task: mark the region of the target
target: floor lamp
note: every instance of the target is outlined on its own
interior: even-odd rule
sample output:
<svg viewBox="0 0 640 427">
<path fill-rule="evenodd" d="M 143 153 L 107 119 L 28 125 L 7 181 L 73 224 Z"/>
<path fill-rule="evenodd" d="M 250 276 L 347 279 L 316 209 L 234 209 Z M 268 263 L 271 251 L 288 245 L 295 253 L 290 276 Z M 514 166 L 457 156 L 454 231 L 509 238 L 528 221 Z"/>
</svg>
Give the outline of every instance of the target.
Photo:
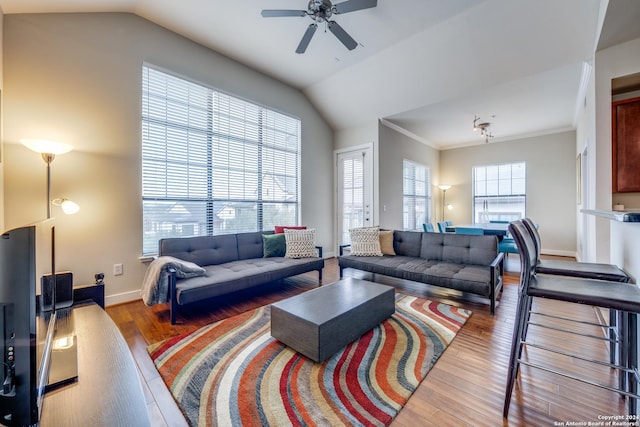
<svg viewBox="0 0 640 427">
<path fill-rule="evenodd" d="M 34 139 L 22 139 L 21 143 L 33 151 L 41 154 L 46 164 L 47 172 L 46 196 L 47 218 L 51 218 L 51 204 L 60 205 L 65 213 L 69 214 L 76 213 L 79 209 L 78 205 L 72 201 L 67 199 L 51 199 L 51 164 L 57 155 L 64 154 L 72 150 L 73 147 L 70 145 L 53 141 Z"/>
<path fill-rule="evenodd" d="M 451 185 L 439 185 L 438 187 L 442 190 L 443 194 L 442 199 L 442 221 L 445 221 L 445 215 L 444 217 L 446 203 L 445 205 L 446 192 L 450 187 L 451 189 Z"/>
</svg>

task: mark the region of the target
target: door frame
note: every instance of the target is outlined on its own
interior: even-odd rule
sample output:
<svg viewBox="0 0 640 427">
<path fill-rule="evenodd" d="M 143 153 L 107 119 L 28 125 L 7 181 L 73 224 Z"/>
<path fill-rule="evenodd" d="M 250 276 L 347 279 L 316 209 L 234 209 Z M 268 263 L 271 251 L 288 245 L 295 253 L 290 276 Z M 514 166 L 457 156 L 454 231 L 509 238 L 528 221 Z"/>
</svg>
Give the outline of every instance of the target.
<svg viewBox="0 0 640 427">
<path fill-rule="evenodd" d="M 338 257 L 339 253 L 340 239 L 339 221 L 340 210 L 338 202 L 338 198 L 339 190 L 338 186 L 339 182 L 338 175 L 338 159 L 339 155 L 349 154 L 349 153 L 365 151 L 369 156 L 369 170 L 365 178 L 369 183 L 369 198 L 371 205 L 371 224 L 378 224 L 378 219 L 377 202 L 374 189 L 375 185 L 375 172 L 374 143 L 366 143 L 360 145 L 352 146 L 334 150 L 334 225 L 334 252 Z"/>
</svg>

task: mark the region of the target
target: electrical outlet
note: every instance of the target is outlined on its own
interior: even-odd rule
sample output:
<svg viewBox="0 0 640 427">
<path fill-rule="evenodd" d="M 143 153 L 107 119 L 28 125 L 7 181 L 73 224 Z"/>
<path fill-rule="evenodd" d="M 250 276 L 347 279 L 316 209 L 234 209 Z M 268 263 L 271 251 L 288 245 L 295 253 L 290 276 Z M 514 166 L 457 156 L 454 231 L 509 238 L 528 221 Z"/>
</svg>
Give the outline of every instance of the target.
<svg viewBox="0 0 640 427">
<path fill-rule="evenodd" d="M 123 275 L 123 263 L 113 264 L 113 274 L 114 276 Z"/>
</svg>

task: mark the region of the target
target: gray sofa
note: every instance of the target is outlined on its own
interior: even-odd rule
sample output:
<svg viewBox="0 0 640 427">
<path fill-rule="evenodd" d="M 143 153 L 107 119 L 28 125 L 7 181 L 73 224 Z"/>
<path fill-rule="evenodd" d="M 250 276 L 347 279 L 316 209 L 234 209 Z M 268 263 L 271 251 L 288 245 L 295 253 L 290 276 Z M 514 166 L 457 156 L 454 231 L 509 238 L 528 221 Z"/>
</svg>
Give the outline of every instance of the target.
<svg viewBox="0 0 640 427">
<path fill-rule="evenodd" d="M 321 247 L 317 247 L 319 258 L 298 258 L 273 257 L 263 258 L 263 234 L 273 234 L 273 232 L 253 232 L 234 234 L 198 237 L 161 239 L 159 243 L 159 255 L 172 257 L 197 264 L 206 270 L 204 275 L 183 279 L 177 278 L 175 269 L 169 270 L 170 313 L 171 323 L 175 324 L 178 307 L 201 300 L 222 295 L 304 273 L 317 270 L 321 281 L 324 264 Z"/>
<path fill-rule="evenodd" d="M 400 231 L 393 232 L 393 245 L 396 255 L 372 256 L 364 256 L 344 255 L 343 249 L 349 246 L 340 247 L 339 265 L 341 278 L 345 268 L 351 268 L 456 290 L 482 296 L 489 299 L 491 315 L 495 313 L 496 299 L 503 286 L 504 254 L 498 252 L 498 242 L 496 236 L 459 235 L 461 234 Z"/>
</svg>

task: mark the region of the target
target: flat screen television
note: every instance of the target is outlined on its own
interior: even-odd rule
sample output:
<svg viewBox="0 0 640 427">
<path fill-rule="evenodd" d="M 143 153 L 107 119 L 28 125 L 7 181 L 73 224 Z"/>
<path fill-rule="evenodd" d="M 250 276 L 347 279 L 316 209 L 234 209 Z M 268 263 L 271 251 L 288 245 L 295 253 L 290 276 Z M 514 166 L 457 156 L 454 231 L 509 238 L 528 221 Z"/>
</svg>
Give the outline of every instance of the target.
<svg viewBox="0 0 640 427">
<path fill-rule="evenodd" d="M 0 371 L 0 424 L 11 426 L 25 426 L 38 424 L 44 392 L 48 379 L 55 319 L 55 251 L 55 223 L 52 218 L 37 223 L 13 229 L 0 235 L 0 351 L 2 355 Z M 36 298 L 41 295 L 40 305 L 43 310 L 39 318 L 36 309 Z M 49 275 L 51 282 L 41 281 L 44 275 Z"/>
</svg>

